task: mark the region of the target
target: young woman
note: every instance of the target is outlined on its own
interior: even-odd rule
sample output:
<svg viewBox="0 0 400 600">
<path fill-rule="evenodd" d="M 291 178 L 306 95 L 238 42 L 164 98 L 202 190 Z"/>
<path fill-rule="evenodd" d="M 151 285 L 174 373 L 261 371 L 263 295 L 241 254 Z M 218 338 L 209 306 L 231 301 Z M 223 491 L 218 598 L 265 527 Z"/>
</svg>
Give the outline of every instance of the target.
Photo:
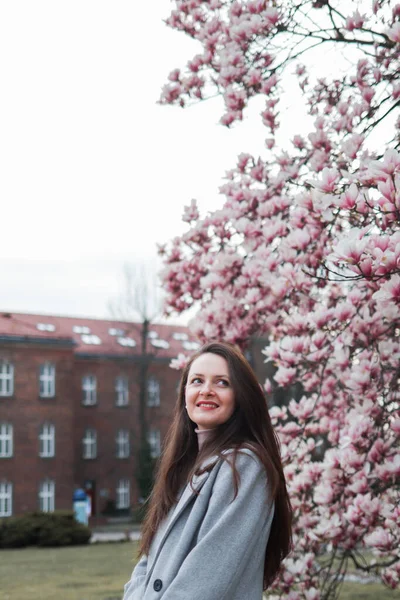
<svg viewBox="0 0 400 600">
<path fill-rule="evenodd" d="M 291 549 L 291 511 L 276 436 L 273 430 L 263 392 L 249 364 L 239 350 L 230 344 L 213 342 L 205 345 L 192 357 L 183 372 L 173 422 L 170 429 L 143 527 L 139 561 L 133 572 L 131 580 L 125 586 L 124 600 L 261 600 L 263 590 L 270 585 L 278 573 L 281 562 Z"/>
</svg>

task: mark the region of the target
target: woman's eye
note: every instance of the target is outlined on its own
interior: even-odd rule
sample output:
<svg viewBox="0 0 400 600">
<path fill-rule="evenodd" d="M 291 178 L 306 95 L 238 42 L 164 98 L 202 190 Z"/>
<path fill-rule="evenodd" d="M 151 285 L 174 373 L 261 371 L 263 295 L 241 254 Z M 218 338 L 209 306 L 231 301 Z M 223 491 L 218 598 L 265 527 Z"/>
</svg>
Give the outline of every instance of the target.
<svg viewBox="0 0 400 600">
<path fill-rule="evenodd" d="M 201 379 L 197 377 L 196 377 L 192 379 L 191 382 L 192 383 L 201 383 Z"/>
<path fill-rule="evenodd" d="M 219 383 L 224 386 L 228 386 L 229 384 L 229 382 L 227 380 L 221 379 L 217 381 L 219 382 L 217 383 Z"/>
</svg>

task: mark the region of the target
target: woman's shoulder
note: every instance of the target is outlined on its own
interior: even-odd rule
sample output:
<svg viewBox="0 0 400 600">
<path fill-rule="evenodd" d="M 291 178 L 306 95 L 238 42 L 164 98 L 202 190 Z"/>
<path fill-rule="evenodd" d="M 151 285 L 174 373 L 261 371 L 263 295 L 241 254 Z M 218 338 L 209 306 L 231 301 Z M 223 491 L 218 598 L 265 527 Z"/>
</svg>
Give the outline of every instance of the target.
<svg viewBox="0 0 400 600">
<path fill-rule="evenodd" d="M 268 488 L 268 479 L 265 467 L 256 450 L 250 447 L 246 447 L 224 449 L 221 453 L 210 483 L 214 490 L 218 490 L 221 497 L 226 493 L 226 498 L 234 499 L 238 497 L 244 498 L 257 496 L 263 499 Z"/>
<path fill-rule="evenodd" d="M 198 472 L 198 476 L 205 472 L 213 473 L 214 478 L 221 475 L 233 472 L 238 472 L 240 477 L 242 472 L 253 473 L 264 472 L 265 468 L 256 447 L 249 445 L 235 446 L 223 449 L 218 455 L 213 455 L 206 458 L 202 463 Z"/>
<path fill-rule="evenodd" d="M 251 459 L 261 464 L 260 453 L 256 446 L 251 444 L 247 444 L 235 447 L 231 447 L 223 450 L 220 454 L 224 456 L 222 457 L 231 458 L 236 457 L 241 458 L 245 461 Z"/>
<path fill-rule="evenodd" d="M 257 471 L 264 470 L 265 468 L 261 459 L 260 454 L 256 447 L 249 444 L 244 446 L 228 448 L 221 452 L 221 462 L 229 464 L 230 466 L 234 466 L 239 472 L 250 469 L 253 471 Z"/>
</svg>

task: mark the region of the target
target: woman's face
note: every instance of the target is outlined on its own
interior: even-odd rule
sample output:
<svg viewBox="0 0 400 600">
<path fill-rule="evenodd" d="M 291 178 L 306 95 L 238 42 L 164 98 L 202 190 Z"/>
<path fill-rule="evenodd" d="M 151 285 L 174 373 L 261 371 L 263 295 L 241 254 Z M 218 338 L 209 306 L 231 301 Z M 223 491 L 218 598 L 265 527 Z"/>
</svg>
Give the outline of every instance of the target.
<svg viewBox="0 0 400 600">
<path fill-rule="evenodd" d="M 185 394 L 186 407 L 190 419 L 196 424 L 198 429 L 212 429 L 226 422 L 234 412 L 235 404 L 234 392 L 231 383 L 227 361 L 221 356 L 211 353 L 203 353 L 192 364 L 189 371 Z"/>
</svg>

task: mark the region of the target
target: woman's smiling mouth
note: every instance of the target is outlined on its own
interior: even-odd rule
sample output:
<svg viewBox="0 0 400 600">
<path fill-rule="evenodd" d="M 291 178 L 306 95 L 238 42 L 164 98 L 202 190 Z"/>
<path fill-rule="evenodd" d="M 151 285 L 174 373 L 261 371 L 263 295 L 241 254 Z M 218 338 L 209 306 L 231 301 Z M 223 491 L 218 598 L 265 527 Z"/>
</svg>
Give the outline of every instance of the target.
<svg viewBox="0 0 400 600">
<path fill-rule="evenodd" d="M 200 408 L 206 409 L 211 410 L 209 409 L 214 409 L 218 408 L 218 405 L 216 403 L 210 402 L 199 402 L 196 406 Z"/>
</svg>

